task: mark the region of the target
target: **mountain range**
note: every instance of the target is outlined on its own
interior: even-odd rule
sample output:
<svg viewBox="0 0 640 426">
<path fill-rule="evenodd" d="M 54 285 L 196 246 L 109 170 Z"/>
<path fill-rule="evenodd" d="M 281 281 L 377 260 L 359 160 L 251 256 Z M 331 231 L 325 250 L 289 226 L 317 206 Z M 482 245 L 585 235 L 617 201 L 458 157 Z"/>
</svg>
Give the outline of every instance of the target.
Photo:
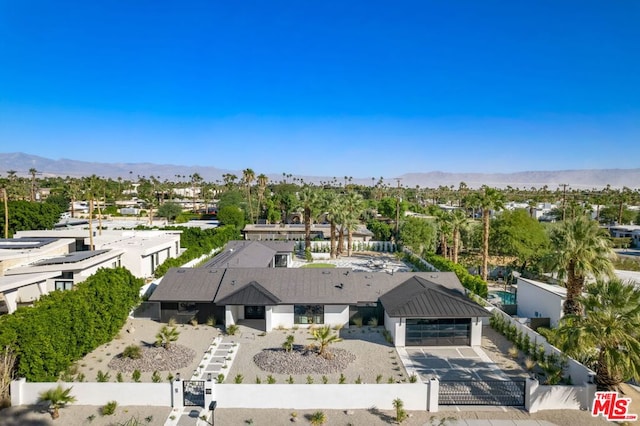
<svg viewBox="0 0 640 426">
<path fill-rule="evenodd" d="M 435 171 L 408 173 L 398 176 L 385 176 L 384 180 L 387 184 L 395 186 L 399 178 L 403 187 L 426 187 L 453 186 L 457 188 L 462 181 L 470 188 L 476 188 L 485 185 L 502 188 L 509 186 L 516 188 L 542 187 L 546 185 L 551 190 L 556 189 L 559 185 L 568 184 L 569 188 L 580 189 L 602 188 L 608 185 L 614 188 L 628 187 L 633 189 L 640 188 L 640 168 L 634 169 L 603 169 L 544 171 L 527 171 L 511 173 L 454 173 Z M 188 166 L 146 163 L 109 163 L 80 161 L 68 159 L 51 159 L 23 153 L 0 153 L 0 173 L 5 177 L 9 170 L 15 170 L 19 176 L 29 176 L 29 169 L 36 169 L 40 176 L 66 176 L 77 177 L 95 175 L 108 178 L 136 179 L 140 176 L 154 176 L 161 180 L 184 180 L 194 173 L 198 173 L 204 180 L 212 182 L 218 180 L 222 181 L 222 175 L 228 173 L 235 174 L 240 179 L 243 171 L 216 168 L 211 166 Z M 294 178 L 301 179 L 305 182 L 314 183 L 333 180 L 335 177 L 294 175 L 286 177 L 289 182 Z M 354 177 L 351 182 L 356 184 L 371 185 L 377 182 L 380 176 L 363 178 Z M 283 180 L 283 174 L 266 174 L 273 181 Z M 339 183 L 344 182 L 344 175 L 336 178 Z M 260 174 L 261 170 L 255 170 L 256 174 Z"/>
</svg>

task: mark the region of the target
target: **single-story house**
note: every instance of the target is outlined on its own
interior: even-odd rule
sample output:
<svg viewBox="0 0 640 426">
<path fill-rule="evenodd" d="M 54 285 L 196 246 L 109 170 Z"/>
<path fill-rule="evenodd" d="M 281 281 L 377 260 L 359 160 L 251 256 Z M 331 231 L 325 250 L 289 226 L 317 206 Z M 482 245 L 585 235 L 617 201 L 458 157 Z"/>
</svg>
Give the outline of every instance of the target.
<svg viewBox="0 0 640 426">
<path fill-rule="evenodd" d="M 291 266 L 293 262 L 293 252 L 295 248 L 295 242 L 291 241 L 256 241 L 240 240 L 238 241 L 229 241 L 222 252 L 218 254 L 202 267 L 207 268 L 236 268 L 240 267 L 263 268 L 286 268 Z"/>
<path fill-rule="evenodd" d="M 392 274 L 355 272 L 346 268 L 325 269 L 279 268 L 174 268 L 169 270 L 148 301 L 160 303 L 161 320 L 166 321 L 172 317 L 180 321 L 187 321 L 194 317 L 203 322 L 210 316 L 227 325 L 246 322 L 267 332 L 276 328 L 309 327 L 313 325 L 324 325 L 348 327 L 359 316 L 366 325 L 372 318 L 389 330 L 396 346 L 451 345 L 481 345 L 482 318 L 491 316 L 487 310 L 466 297 L 465 290 L 453 272 L 400 272 Z"/>
<path fill-rule="evenodd" d="M 245 240 L 289 240 L 300 241 L 305 239 L 305 224 L 247 224 L 242 231 Z M 317 240 L 318 239 L 329 240 L 331 233 L 330 224 L 316 224 L 311 224 L 311 239 Z M 372 241 L 374 234 L 363 225 L 359 225 L 352 233 L 352 241 L 365 242 Z M 334 237 L 338 237 L 337 229 Z"/>
</svg>

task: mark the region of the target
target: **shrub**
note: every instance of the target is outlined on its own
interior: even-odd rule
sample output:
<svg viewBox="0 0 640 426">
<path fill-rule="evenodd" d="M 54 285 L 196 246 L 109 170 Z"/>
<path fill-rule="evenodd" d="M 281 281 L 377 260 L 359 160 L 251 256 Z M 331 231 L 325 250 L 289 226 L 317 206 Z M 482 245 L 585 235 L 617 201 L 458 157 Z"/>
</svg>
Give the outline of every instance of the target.
<svg viewBox="0 0 640 426">
<path fill-rule="evenodd" d="M 235 324 L 232 324 L 226 327 L 226 331 L 228 335 L 235 335 L 239 329 L 239 326 Z"/>
<path fill-rule="evenodd" d="M 276 379 L 271 375 L 268 375 L 267 378 L 267 383 L 270 384 L 274 384 L 276 383 Z"/>
<path fill-rule="evenodd" d="M 289 384 L 294 384 L 294 379 L 291 374 L 286 381 Z"/>
<path fill-rule="evenodd" d="M 359 316 L 356 316 L 352 318 L 352 321 L 354 325 L 355 325 L 359 328 L 363 326 L 363 318 Z"/>
<path fill-rule="evenodd" d="M 355 384 L 362 384 L 362 380 L 359 374 L 356 380 L 355 379 Z"/>
<path fill-rule="evenodd" d="M 257 375 L 255 381 L 256 384 L 261 384 L 262 382 L 261 380 Z"/>
<path fill-rule="evenodd" d="M 326 416 L 324 412 L 320 411 L 317 411 L 310 415 L 309 419 L 311 424 L 315 426 L 322 425 L 326 422 Z"/>
<path fill-rule="evenodd" d="M 191 325 L 195 327 L 196 326 L 198 325 L 198 321 L 197 316 L 196 318 L 195 316 L 191 318 L 189 322 L 190 322 Z"/>
<path fill-rule="evenodd" d="M 106 404 L 100 408 L 100 414 L 103 416 L 114 415 L 117 407 L 117 401 L 111 401 Z"/>
<path fill-rule="evenodd" d="M 140 359 L 142 356 L 142 351 L 140 347 L 134 344 L 128 346 L 123 350 L 122 357 L 133 359 Z"/>
<path fill-rule="evenodd" d="M 293 350 L 294 344 L 294 339 L 295 339 L 294 335 L 288 335 L 285 341 L 282 345 L 282 347 L 286 352 L 290 352 Z"/>
<path fill-rule="evenodd" d="M 217 383 L 223 383 L 225 379 L 225 378 L 224 374 L 220 373 L 220 375 L 219 373 L 216 379 Z"/>
<path fill-rule="evenodd" d="M 345 384 L 346 382 L 346 378 L 343 373 L 341 373 L 338 381 L 339 384 Z"/>
<path fill-rule="evenodd" d="M 517 358 L 519 354 L 519 349 L 515 346 L 513 346 L 508 349 L 508 353 L 509 355 L 512 359 L 516 359 Z"/>
<path fill-rule="evenodd" d="M 314 380 L 312 376 L 308 375 L 306 378 L 306 383 L 309 384 L 313 384 L 314 382 Z"/>
<path fill-rule="evenodd" d="M 216 325 L 216 321 L 215 317 L 211 316 L 209 316 L 206 321 L 206 325 L 211 327 L 215 327 Z"/>
<path fill-rule="evenodd" d="M 395 419 L 397 423 L 401 423 L 402 422 L 407 418 L 407 414 L 403 407 L 404 407 L 404 403 L 403 402 L 400 398 L 397 398 L 393 400 L 393 405 L 396 412 L 396 417 Z"/>
<path fill-rule="evenodd" d="M 380 384 L 383 378 L 383 375 L 382 374 L 378 374 L 376 377 L 376 384 Z"/>
<path fill-rule="evenodd" d="M 132 378 L 134 381 L 135 382 L 140 382 L 141 377 L 141 373 L 140 370 L 136 369 L 135 369 L 132 374 Z"/>
<path fill-rule="evenodd" d="M 19 355 L 17 362 L 16 374 L 32 382 L 44 382 L 57 380 L 61 372 L 68 368 L 71 364 L 99 346 L 112 340 L 124 325 L 130 311 L 139 301 L 139 290 L 144 281 L 135 277 L 126 268 L 103 268 L 77 285 L 75 291 L 53 292 L 43 296 L 30 307 L 19 308 L 14 314 L 0 317 L 0 348 L 8 347 Z"/>
<path fill-rule="evenodd" d="M 416 383 L 418 379 L 417 375 L 415 373 L 409 376 L 409 382 L 412 383 Z"/>
<path fill-rule="evenodd" d="M 234 379 L 234 383 L 239 384 L 241 384 L 242 383 L 244 378 L 242 374 L 237 374 Z"/>
<path fill-rule="evenodd" d="M 100 369 L 97 373 L 96 381 L 99 382 L 108 382 L 110 377 L 109 373 L 103 373 Z"/>
<path fill-rule="evenodd" d="M 123 382 L 123 377 L 121 372 L 118 372 L 116 376 L 116 381 L 119 382 Z"/>
<path fill-rule="evenodd" d="M 327 384 L 328 382 L 328 377 L 324 375 L 323 374 L 322 379 L 323 384 Z"/>
<path fill-rule="evenodd" d="M 153 383 L 159 383 L 163 380 L 162 379 L 158 371 L 154 371 L 151 378 Z"/>
<path fill-rule="evenodd" d="M 378 319 L 375 317 L 371 317 L 369 321 L 368 320 L 368 325 L 372 327 L 377 327 L 378 325 Z"/>
</svg>

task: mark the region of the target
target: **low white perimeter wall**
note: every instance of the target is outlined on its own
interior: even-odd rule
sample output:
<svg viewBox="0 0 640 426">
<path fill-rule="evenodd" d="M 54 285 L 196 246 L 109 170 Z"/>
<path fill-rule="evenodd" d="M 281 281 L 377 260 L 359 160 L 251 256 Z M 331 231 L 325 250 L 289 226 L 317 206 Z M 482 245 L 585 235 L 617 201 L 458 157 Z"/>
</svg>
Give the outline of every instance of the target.
<svg viewBox="0 0 640 426">
<path fill-rule="evenodd" d="M 365 409 L 375 407 L 386 410 L 393 409 L 393 400 L 399 398 L 403 401 L 405 410 L 427 410 L 427 402 L 428 384 L 377 384 L 373 385 L 361 384 L 315 384 L 309 385 L 299 384 L 223 384 L 214 386 L 214 398 L 217 402 L 218 408 L 260 408 L 268 409 L 272 408 L 287 409 Z"/>
<path fill-rule="evenodd" d="M 171 407 L 172 403 L 171 384 L 167 382 L 161 383 L 112 383 L 78 382 L 68 383 L 64 382 L 36 383 L 28 383 L 24 378 L 11 382 L 11 400 L 12 406 L 36 404 L 40 393 L 61 385 L 64 389 L 72 387 L 71 395 L 75 396 L 77 400 L 74 404 L 83 405 L 103 405 L 110 401 L 117 401 L 119 406 L 142 406 L 140 405 Z"/>
<path fill-rule="evenodd" d="M 573 386 L 567 386 L 555 385 L 551 386 L 534 384 L 531 388 L 531 403 L 529 408 L 529 412 L 533 413 L 544 410 L 583 410 L 590 409 L 590 402 L 589 394 L 595 392 L 595 385 Z"/>
</svg>

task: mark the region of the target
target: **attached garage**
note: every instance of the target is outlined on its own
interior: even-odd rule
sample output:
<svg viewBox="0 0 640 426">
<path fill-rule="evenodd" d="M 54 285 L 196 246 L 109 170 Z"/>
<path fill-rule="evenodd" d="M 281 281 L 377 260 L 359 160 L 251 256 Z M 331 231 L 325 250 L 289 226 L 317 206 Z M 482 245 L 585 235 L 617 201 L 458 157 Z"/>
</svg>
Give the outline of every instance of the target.
<svg viewBox="0 0 640 426">
<path fill-rule="evenodd" d="M 380 300 L 385 312 L 385 326 L 392 334 L 395 346 L 471 346 L 480 344 L 482 322 L 479 318 L 490 316 L 489 312 L 481 306 L 471 300 L 462 292 L 456 289 L 437 284 L 419 276 L 413 276 L 392 290 L 381 296 Z"/>
<path fill-rule="evenodd" d="M 471 318 L 446 318 L 436 319 L 408 318 L 406 321 L 406 331 L 405 346 L 471 346 Z"/>
</svg>

